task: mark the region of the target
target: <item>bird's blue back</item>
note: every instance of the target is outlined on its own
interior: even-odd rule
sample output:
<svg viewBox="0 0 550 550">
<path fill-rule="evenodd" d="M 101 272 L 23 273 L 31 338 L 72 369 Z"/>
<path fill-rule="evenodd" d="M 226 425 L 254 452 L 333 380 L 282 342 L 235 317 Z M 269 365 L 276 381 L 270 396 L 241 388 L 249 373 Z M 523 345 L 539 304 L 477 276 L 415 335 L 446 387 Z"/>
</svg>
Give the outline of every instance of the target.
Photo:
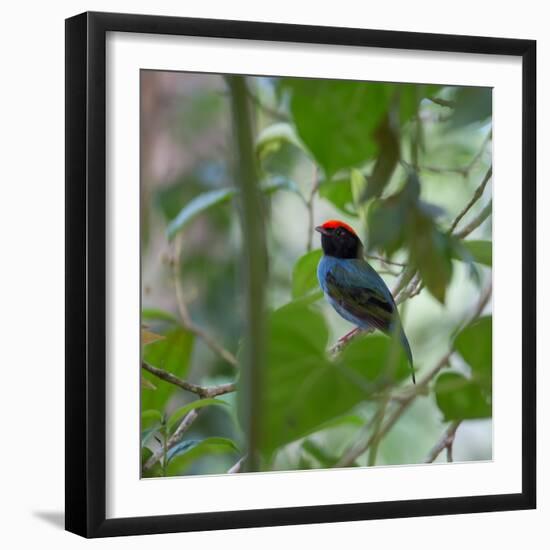
<svg viewBox="0 0 550 550">
<path fill-rule="evenodd" d="M 389 334 L 397 328 L 399 337 L 412 367 L 413 360 L 411 349 L 403 329 L 392 293 L 378 273 L 364 259 L 342 259 L 331 256 L 324 255 L 318 265 L 317 273 L 320 285 L 327 299 L 338 313 L 345 319 L 364 330 L 371 329 L 377 329 Z"/>
<path fill-rule="evenodd" d="M 342 317 L 364 329 L 371 328 L 376 328 L 364 318 L 355 316 L 345 309 L 337 302 L 331 298 L 328 280 L 329 273 L 338 273 L 338 284 L 344 287 L 370 288 L 374 291 L 390 304 L 394 304 L 393 297 L 385 282 L 380 276 L 365 260 L 359 259 L 342 259 L 325 255 L 321 259 L 318 265 L 317 274 L 321 288 L 330 302 Z"/>
</svg>

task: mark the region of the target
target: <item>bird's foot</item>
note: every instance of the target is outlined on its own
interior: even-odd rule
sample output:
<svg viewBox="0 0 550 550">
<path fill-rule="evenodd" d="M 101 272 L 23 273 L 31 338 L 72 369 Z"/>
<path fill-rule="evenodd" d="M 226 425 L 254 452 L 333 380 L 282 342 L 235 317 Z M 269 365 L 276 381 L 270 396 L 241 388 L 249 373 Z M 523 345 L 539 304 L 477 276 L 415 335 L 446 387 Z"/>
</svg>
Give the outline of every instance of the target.
<svg viewBox="0 0 550 550">
<path fill-rule="evenodd" d="M 360 328 L 357 327 L 352 330 L 343 336 L 338 339 L 338 344 L 344 344 L 346 343 L 356 335 L 361 332 Z"/>
</svg>

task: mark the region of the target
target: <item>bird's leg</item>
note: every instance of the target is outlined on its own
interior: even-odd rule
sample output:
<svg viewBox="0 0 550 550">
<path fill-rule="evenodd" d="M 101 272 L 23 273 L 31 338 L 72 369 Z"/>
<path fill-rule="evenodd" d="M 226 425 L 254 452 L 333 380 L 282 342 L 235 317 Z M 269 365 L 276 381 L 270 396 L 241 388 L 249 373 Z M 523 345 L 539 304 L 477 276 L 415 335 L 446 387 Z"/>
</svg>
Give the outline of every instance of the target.
<svg viewBox="0 0 550 550">
<path fill-rule="evenodd" d="M 361 330 L 358 326 L 343 336 L 338 339 L 338 344 L 342 344 L 345 343 L 352 338 L 358 333 L 362 331 Z"/>
</svg>

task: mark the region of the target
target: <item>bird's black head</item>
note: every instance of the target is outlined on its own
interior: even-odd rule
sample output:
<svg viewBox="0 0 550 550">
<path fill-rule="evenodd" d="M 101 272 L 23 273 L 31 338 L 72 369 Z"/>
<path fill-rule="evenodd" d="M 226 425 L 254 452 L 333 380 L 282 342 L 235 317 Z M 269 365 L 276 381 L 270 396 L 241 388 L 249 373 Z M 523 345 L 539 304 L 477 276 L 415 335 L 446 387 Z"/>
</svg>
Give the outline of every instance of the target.
<svg viewBox="0 0 550 550">
<path fill-rule="evenodd" d="M 330 220 L 319 226 L 315 230 L 321 233 L 321 242 L 323 251 L 325 255 L 343 259 L 352 259 L 359 258 L 361 254 L 362 245 L 360 240 L 354 230 L 348 225 L 343 222 L 336 220 Z"/>
</svg>

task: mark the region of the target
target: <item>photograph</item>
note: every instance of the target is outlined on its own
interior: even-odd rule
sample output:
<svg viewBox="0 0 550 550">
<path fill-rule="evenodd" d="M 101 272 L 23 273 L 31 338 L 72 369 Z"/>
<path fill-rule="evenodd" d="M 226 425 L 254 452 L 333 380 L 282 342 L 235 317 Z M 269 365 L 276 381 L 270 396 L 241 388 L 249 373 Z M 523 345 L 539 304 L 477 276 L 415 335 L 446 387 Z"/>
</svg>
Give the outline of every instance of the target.
<svg viewBox="0 0 550 550">
<path fill-rule="evenodd" d="M 493 91 L 490 87 L 269 76 L 218 74 L 140 69 L 140 161 L 141 341 L 136 337 L 141 356 L 140 417 L 141 478 L 218 475 L 414 465 L 426 468 L 493 460 L 492 351 L 492 202 Z M 253 388 L 241 375 L 246 337 L 248 261 L 263 273 L 262 343 L 266 356 Z M 257 205 L 263 221 L 267 250 L 246 250 L 239 176 L 252 169 L 262 198 Z M 250 137 L 247 151 L 239 134 Z M 251 450 L 249 430 L 256 434 Z"/>
</svg>

